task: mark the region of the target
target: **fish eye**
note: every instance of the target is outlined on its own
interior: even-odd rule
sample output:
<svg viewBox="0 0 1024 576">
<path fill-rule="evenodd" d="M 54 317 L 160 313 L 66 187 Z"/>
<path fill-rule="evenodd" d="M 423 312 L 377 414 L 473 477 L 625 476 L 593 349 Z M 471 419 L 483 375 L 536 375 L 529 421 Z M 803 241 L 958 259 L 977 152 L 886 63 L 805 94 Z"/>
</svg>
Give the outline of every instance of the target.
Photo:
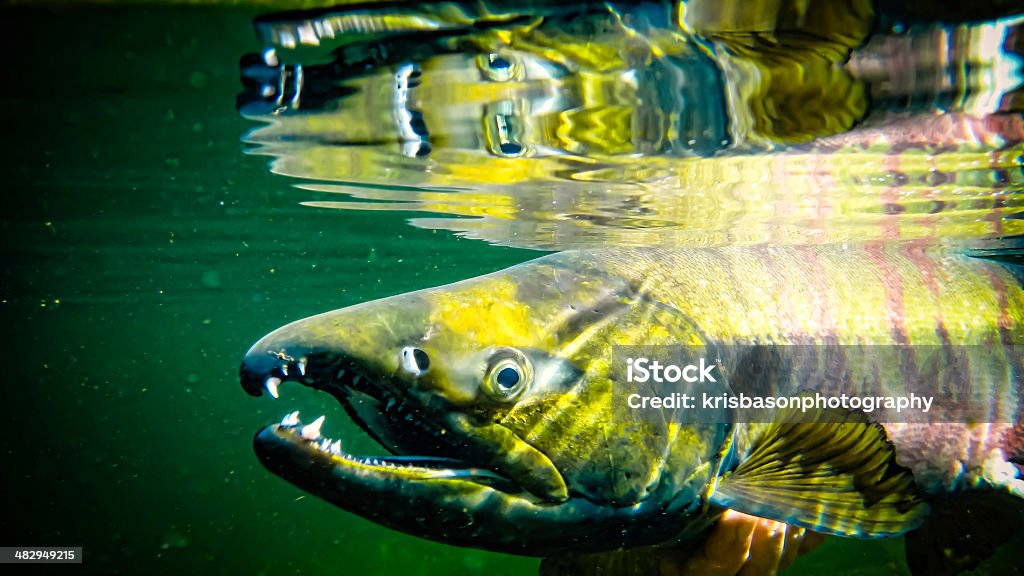
<svg viewBox="0 0 1024 576">
<path fill-rule="evenodd" d="M 532 368 L 527 358 L 520 351 L 510 348 L 503 348 L 498 350 L 492 355 L 484 387 L 485 392 L 497 400 L 512 400 L 519 396 L 529 385 L 532 378 Z"/>
<path fill-rule="evenodd" d="M 496 384 L 503 389 L 511 389 L 521 380 L 521 376 L 518 367 L 512 366 L 505 366 L 498 371 L 495 378 Z"/>
<path fill-rule="evenodd" d="M 483 55 L 478 58 L 478 64 L 483 78 L 495 82 L 507 82 L 521 77 L 522 73 L 522 66 L 518 63 L 514 57 L 491 53 L 493 54 Z"/>
<path fill-rule="evenodd" d="M 523 155 L 525 151 L 525 147 L 517 141 L 519 132 L 518 127 L 518 118 L 511 114 L 498 114 L 494 117 L 496 141 L 493 152 L 499 155 L 509 157 L 515 157 Z"/>
<path fill-rule="evenodd" d="M 427 371 L 430 365 L 429 355 L 421 349 L 413 347 L 406 347 L 402 349 L 401 358 L 401 363 L 404 370 L 417 376 L 422 374 Z"/>
<path fill-rule="evenodd" d="M 510 142 L 503 142 L 499 144 L 499 149 L 503 155 L 508 156 L 517 156 L 522 154 L 524 148 L 519 144 L 514 142 L 508 141 Z"/>
</svg>

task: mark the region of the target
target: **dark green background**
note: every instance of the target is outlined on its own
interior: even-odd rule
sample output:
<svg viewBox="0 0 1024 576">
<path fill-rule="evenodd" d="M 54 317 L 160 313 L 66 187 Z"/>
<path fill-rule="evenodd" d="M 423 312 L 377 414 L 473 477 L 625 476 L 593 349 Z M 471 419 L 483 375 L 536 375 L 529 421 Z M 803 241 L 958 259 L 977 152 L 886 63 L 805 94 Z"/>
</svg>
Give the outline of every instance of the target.
<svg viewBox="0 0 1024 576">
<path fill-rule="evenodd" d="M 309 417 L 327 413 L 326 434 L 344 438 L 348 451 L 379 451 L 344 418 L 332 400 L 286 385 L 281 401 L 246 396 L 237 382 L 237 365 L 248 346 L 263 334 L 290 320 L 361 301 L 465 278 L 537 255 L 409 227 L 400 212 L 350 213 L 299 206 L 317 195 L 291 188 L 289 180 L 268 174 L 266 158 L 244 154 L 240 137 L 253 126 L 235 113 L 239 57 L 256 48 L 249 11 L 207 8 L 0 9 L 0 34 L 5 62 L 0 120 L 3 152 L 2 267 L 0 318 L 4 333 L 0 494 L 4 545 L 85 546 L 84 566 L 60 568 L 91 573 L 450 574 L 528 575 L 536 572 L 536 561 L 450 547 L 391 532 L 318 501 L 263 470 L 250 449 L 253 432 L 298 407 Z M 902 557 L 900 542 L 870 543 L 834 540 L 797 564 L 792 574 L 890 574 Z"/>
</svg>

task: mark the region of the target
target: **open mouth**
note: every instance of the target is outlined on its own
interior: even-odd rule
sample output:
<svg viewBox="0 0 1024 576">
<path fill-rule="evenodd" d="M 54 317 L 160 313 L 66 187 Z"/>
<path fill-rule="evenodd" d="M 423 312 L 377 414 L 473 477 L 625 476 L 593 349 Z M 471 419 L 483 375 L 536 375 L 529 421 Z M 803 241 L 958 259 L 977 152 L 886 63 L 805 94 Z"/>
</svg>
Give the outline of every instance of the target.
<svg viewBox="0 0 1024 576">
<path fill-rule="evenodd" d="M 595 550 L 630 544 L 638 515 L 644 518 L 642 526 L 675 531 L 675 521 L 657 502 L 637 508 L 602 505 L 572 491 L 561 471 L 545 453 L 500 422 L 474 411 L 475 404 L 453 402 L 445 393 L 441 358 L 413 358 L 409 364 L 401 338 L 380 333 L 382 311 L 365 307 L 342 310 L 293 322 L 265 336 L 246 353 L 239 372 L 242 386 L 251 396 L 270 396 L 283 404 L 301 386 L 330 393 L 357 425 L 368 433 L 380 446 L 379 454 L 353 454 L 346 450 L 346 444 L 355 445 L 354 439 L 326 437 L 323 432 L 332 416 L 304 418 L 292 409 L 279 421 L 262 428 L 253 439 L 256 456 L 269 471 L 297 487 L 348 512 L 405 533 L 445 543 L 534 556 L 570 549 Z M 405 303 L 405 316 L 416 311 L 416 301 Z M 430 364 L 432 372 L 410 370 Z"/>
<path fill-rule="evenodd" d="M 278 440 L 290 444 L 297 450 L 312 458 L 327 459 L 332 465 L 353 467 L 384 473 L 400 474 L 407 480 L 419 480 L 457 478 L 480 483 L 511 492 L 519 492 L 513 482 L 489 470 L 478 468 L 456 459 L 443 457 L 403 455 L 369 456 L 357 456 L 343 451 L 341 441 L 322 436 L 321 429 L 326 417 L 322 416 L 308 424 L 303 424 L 297 410 L 285 416 L 280 423 L 265 429 L 260 434 L 273 434 Z"/>
<path fill-rule="evenodd" d="M 326 415 L 304 423 L 297 411 L 289 413 L 278 423 L 266 427 L 257 434 L 255 444 L 257 454 L 270 469 L 285 477 L 292 476 L 287 471 L 312 465 L 320 469 L 331 469 L 337 479 L 357 476 L 363 479 L 374 477 L 381 481 L 394 480 L 404 482 L 455 480 L 474 483 L 513 494 L 525 492 L 514 481 L 491 469 L 474 465 L 451 455 L 458 443 L 457 435 L 450 430 L 425 418 L 425 407 L 414 398 L 402 394 L 394 384 L 385 379 L 369 376 L 353 361 L 346 359 L 310 358 L 294 358 L 282 352 L 267 352 L 266 360 L 257 363 L 247 362 L 242 369 L 243 386 L 253 395 L 265 394 L 280 400 L 284 388 L 292 382 L 311 388 L 325 391 L 336 399 L 354 421 L 383 447 L 387 453 L 379 455 L 358 455 L 345 452 L 342 440 L 323 436 L 322 430 Z"/>
</svg>

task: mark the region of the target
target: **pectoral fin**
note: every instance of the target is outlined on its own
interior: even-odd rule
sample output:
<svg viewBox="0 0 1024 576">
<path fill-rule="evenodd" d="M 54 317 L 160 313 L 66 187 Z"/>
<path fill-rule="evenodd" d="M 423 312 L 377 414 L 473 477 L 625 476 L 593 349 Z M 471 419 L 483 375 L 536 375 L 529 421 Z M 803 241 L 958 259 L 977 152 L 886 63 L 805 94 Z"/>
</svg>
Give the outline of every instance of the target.
<svg viewBox="0 0 1024 576">
<path fill-rule="evenodd" d="M 748 456 L 733 472 L 722 479 L 710 497 L 712 503 L 746 513 L 826 533 L 867 538 L 899 535 L 921 525 L 927 513 L 928 507 L 919 497 L 910 472 L 896 464 L 894 450 L 881 427 L 866 420 L 862 415 L 849 412 L 824 411 L 818 414 L 799 414 L 793 413 L 766 427 L 755 442 Z"/>
</svg>

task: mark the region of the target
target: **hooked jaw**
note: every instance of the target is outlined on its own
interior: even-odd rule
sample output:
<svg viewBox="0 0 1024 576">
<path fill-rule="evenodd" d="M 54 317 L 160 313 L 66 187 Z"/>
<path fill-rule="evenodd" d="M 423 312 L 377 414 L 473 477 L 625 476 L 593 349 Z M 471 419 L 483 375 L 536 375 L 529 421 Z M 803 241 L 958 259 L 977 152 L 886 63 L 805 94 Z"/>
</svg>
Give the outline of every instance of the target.
<svg viewBox="0 0 1024 576">
<path fill-rule="evenodd" d="M 316 422 L 304 425 L 291 413 L 280 423 L 263 428 L 253 441 L 260 460 L 271 471 L 299 487 L 343 509 L 393 529 L 435 541 L 502 552 L 532 556 L 546 556 L 571 550 L 586 552 L 648 543 L 651 534 L 671 535 L 679 532 L 678 517 L 642 506 L 623 508 L 604 507 L 578 497 L 559 504 L 548 504 L 516 492 L 516 487 L 491 471 L 471 468 L 452 469 L 450 459 L 423 457 L 358 457 L 343 453 L 336 441 L 311 439 Z M 651 521 L 638 524 L 637 516 L 650 516 Z"/>
<path fill-rule="evenodd" d="M 583 551 L 645 543 L 654 533 L 660 537 L 678 530 L 677 521 L 654 503 L 611 508 L 568 493 L 562 475 L 546 456 L 497 423 L 474 419 L 414 382 L 407 374 L 410 356 L 419 365 L 426 359 L 402 353 L 413 340 L 400 335 L 402 323 L 382 317 L 397 309 L 407 318 L 415 301 L 388 302 L 368 308 L 364 305 L 308 318 L 278 329 L 257 342 L 246 355 L 239 374 L 243 388 L 253 396 L 265 395 L 285 401 L 295 382 L 333 395 L 349 415 L 387 450 L 387 455 L 360 457 L 345 452 L 343 442 L 321 436 L 322 417 L 305 421 L 295 412 L 259 431 L 254 440 L 255 451 L 266 468 L 301 488 L 351 512 L 397 530 L 446 543 L 527 555 L 540 555 L 572 549 Z M 649 514 L 652 520 L 638 530 L 637 517 Z"/>
<path fill-rule="evenodd" d="M 423 312 L 430 303 L 414 293 L 315 316 L 284 326 L 261 339 L 247 352 L 240 371 L 242 386 L 251 394 L 279 398 L 293 381 L 333 395 L 358 424 L 393 454 L 432 458 L 430 478 L 438 478 L 436 467 L 447 464 L 446 476 L 493 484 L 498 480 L 508 491 L 511 484 L 541 500 L 558 501 L 566 499 L 566 483 L 547 457 L 500 425 L 485 420 L 480 422 L 458 410 L 439 382 L 446 379 L 440 360 L 432 367 L 430 357 L 421 347 L 427 340 L 422 335 L 431 332 Z M 298 437 L 307 441 L 320 441 L 317 437 L 306 438 L 300 433 Z M 394 464 L 382 455 L 375 460 Z M 459 461 L 469 458 L 473 466 Z"/>
<path fill-rule="evenodd" d="M 349 348 L 369 338 L 367 318 L 341 312 L 333 312 L 298 321 L 276 330 L 256 343 L 245 356 L 240 371 L 241 386 L 252 396 L 266 395 L 276 399 L 293 392 L 294 383 L 329 393 L 344 407 L 357 423 L 365 429 L 391 453 L 414 453 L 432 457 L 420 459 L 435 467 L 450 459 L 434 457 L 442 448 L 441 439 L 446 431 L 409 415 L 413 407 L 421 408 L 416 397 L 406 393 L 394 374 L 395 370 L 365 353 L 350 352 Z M 341 451 L 340 442 L 324 438 L 320 432 L 324 416 L 302 426 L 297 411 L 289 414 L 278 424 L 264 430 L 276 430 L 278 440 L 287 441 L 298 451 L 313 447 L 319 455 L 330 454 L 338 457 L 336 464 L 342 467 L 358 460 L 365 466 L 392 464 L 383 456 L 372 459 L 358 459 Z M 354 332 L 343 327 L 362 320 L 362 334 L 352 338 L 340 338 Z M 262 449 L 257 436 L 257 453 Z M 402 421 L 404 426 L 396 426 L 395 421 Z"/>
</svg>

